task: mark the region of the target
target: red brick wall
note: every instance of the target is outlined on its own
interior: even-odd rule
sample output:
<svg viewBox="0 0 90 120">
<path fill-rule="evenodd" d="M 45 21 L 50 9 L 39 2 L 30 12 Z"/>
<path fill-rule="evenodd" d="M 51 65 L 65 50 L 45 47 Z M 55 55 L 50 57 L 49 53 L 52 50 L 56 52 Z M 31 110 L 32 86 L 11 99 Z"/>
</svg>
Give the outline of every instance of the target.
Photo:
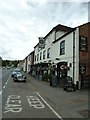
<svg viewBox="0 0 90 120">
<path fill-rule="evenodd" d="M 34 63 L 34 51 L 30 54 L 31 60 L 30 66 L 31 65 L 35 64 Z"/>
<path fill-rule="evenodd" d="M 87 52 L 80 51 L 79 54 L 80 58 L 78 59 L 80 59 L 80 63 L 85 63 L 86 65 L 86 74 L 90 74 L 90 33 L 89 35 L 90 31 L 90 23 L 89 23 L 82 25 L 78 28 L 80 28 L 80 34 L 79 32 L 80 36 L 84 36 L 87 37 L 87 50 L 88 48 Z"/>
</svg>

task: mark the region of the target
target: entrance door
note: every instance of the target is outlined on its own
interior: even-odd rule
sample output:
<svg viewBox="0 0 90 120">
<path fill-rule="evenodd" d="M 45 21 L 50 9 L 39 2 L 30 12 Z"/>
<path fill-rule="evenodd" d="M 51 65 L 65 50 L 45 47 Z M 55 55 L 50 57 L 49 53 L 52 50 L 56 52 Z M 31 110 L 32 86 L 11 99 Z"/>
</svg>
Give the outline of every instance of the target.
<svg viewBox="0 0 90 120">
<path fill-rule="evenodd" d="M 63 74 L 60 67 L 63 65 L 67 66 L 67 62 L 59 62 L 57 65 L 57 77 L 60 78 L 64 75 L 66 78 L 67 74 L 67 71 L 64 71 Z"/>
</svg>

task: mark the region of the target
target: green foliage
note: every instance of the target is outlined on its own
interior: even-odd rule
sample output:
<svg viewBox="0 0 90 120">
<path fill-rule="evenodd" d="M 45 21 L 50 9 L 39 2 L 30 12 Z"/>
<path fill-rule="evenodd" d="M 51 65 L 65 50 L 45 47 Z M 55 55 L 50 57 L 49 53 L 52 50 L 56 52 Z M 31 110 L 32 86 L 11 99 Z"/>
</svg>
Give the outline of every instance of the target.
<svg viewBox="0 0 90 120">
<path fill-rule="evenodd" d="M 42 80 L 45 81 L 49 81 L 51 78 L 51 74 L 49 74 L 45 73 L 44 75 L 43 73 Z"/>
<path fill-rule="evenodd" d="M 8 60 L 2 60 L 2 66 L 10 66 L 14 65 L 14 67 L 18 67 L 17 66 L 19 62 L 19 60 L 12 60 L 14 61 Z"/>
</svg>

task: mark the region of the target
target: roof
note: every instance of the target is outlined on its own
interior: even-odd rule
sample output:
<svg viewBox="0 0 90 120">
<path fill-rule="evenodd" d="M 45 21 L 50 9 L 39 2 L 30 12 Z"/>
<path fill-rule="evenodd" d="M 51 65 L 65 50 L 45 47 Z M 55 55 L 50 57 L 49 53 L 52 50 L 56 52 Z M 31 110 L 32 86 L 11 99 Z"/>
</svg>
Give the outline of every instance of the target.
<svg viewBox="0 0 90 120">
<path fill-rule="evenodd" d="M 29 54 L 33 54 L 35 52 L 33 51 Z"/>
<path fill-rule="evenodd" d="M 74 28 L 69 27 L 64 25 L 58 24 L 57 26 L 53 27 L 51 31 L 44 37 L 44 39 L 52 32 L 55 30 L 56 31 L 60 30 L 63 31 L 67 32 L 71 30 L 72 29 Z"/>
<path fill-rule="evenodd" d="M 77 26 L 78 27 L 79 27 L 90 24 L 90 22 L 86 22 L 88 23 L 85 23 L 81 25 Z"/>
<path fill-rule="evenodd" d="M 36 46 L 34 46 L 34 48 L 38 46 L 39 44 L 38 42 Z"/>
<path fill-rule="evenodd" d="M 44 38 L 44 39 L 51 33 L 55 30 L 56 31 L 60 30 L 63 31 L 67 32 L 73 29 L 73 28 L 63 25 L 59 24 L 54 27 L 52 29 Z M 38 46 L 39 44 L 38 42 L 35 47 L 34 45 L 34 48 Z"/>
<path fill-rule="evenodd" d="M 73 28 L 68 32 L 62 36 L 58 38 L 58 39 L 53 42 L 54 43 L 55 43 L 66 36 L 72 32 L 77 28 L 82 26 L 90 24 L 90 22 L 86 23 L 85 23 L 74 28 Z"/>
<path fill-rule="evenodd" d="M 75 28 L 72 29 L 68 32 L 67 33 L 60 37 L 56 40 L 51 43 L 55 43 L 61 39 L 68 35 L 75 30 L 77 29 Z"/>
</svg>

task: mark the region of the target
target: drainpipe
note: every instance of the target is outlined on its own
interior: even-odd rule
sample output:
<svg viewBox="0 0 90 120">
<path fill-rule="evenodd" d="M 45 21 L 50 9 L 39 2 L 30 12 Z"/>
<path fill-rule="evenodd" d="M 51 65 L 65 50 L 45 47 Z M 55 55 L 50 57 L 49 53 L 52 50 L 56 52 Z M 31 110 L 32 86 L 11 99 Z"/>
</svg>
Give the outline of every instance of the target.
<svg viewBox="0 0 90 120">
<path fill-rule="evenodd" d="M 74 83 L 75 73 L 75 31 L 73 31 L 73 81 Z"/>
</svg>

